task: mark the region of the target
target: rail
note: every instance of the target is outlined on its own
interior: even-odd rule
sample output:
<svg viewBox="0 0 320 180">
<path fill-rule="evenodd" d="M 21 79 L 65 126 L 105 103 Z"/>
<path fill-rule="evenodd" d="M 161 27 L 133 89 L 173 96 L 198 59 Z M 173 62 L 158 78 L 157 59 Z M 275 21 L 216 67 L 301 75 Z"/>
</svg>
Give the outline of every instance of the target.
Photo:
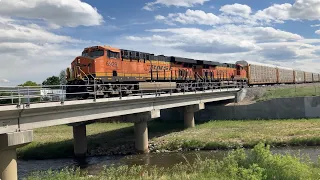
<svg viewBox="0 0 320 180">
<path fill-rule="evenodd" d="M 127 87 L 136 87 L 138 84 L 112 84 L 111 87 L 117 87 L 113 89 L 101 89 L 100 87 L 110 86 L 110 84 L 102 84 L 80 85 L 62 85 L 40 86 L 0 86 L 0 106 L 11 105 L 17 105 L 18 108 L 22 105 L 29 106 L 36 103 L 57 102 L 61 102 L 62 105 L 66 101 L 82 100 L 81 95 L 91 95 L 87 98 L 95 101 L 99 98 L 104 98 L 115 97 L 121 99 L 126 96 L 139 96 L 142 98 L 146 96 L 154 95 L 156 97 L 166 94 L 174 95 L 176 93 L 187 93 L 185 92 L 200 93 L 206 91 L 222 91 L 223 89 L 228 91 L 232 91 L 243 87 L 242 82 L 227 81 L 222 82 L 211 82 L 189 83 L 176 83 L 176 86 L 174 87 L 170 84 L 170 88 L 163 88 L 158 85 L 154 88 L 148 89 L 127 89 Z M 91 92 L 85 91 L 67 93 L 67 88 L 71 88 L 74 87 L 82 87 L 82 89 L 91 89 Z M 70 95 L 78 96 L 73 98 L 69 98 Z M 101 93 L 105 95 L 101 97 Z"/>
</svg>

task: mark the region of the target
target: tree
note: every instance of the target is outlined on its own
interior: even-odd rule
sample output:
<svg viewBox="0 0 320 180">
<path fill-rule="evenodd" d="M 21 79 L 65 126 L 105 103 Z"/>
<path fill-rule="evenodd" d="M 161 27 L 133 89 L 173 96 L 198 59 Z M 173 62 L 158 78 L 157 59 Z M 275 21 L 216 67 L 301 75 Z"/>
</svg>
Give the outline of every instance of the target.
<svg viewBox="0 0 320 180">
<path fill-rule="evenodd" d="M 36 82 L 30 81 L 26 81 L 25 83 L 18 85 L 21 86 L 39 86 Z"/>
<path fill-rule="evenodd" d="M 26 81 L 26 82 L 18 86 L 24 86 L 24 87 L 28 86 L 28 88 L 20 88 L 18 93 L 13 94 L 17 96 L 20 95 L 21 97 L 21 103 L 23 103 L 38 102 L 40 99 L 40 97 L 36 97 L 36 96 L 40 96 L 40 88 L 34 86 L 41 86 L 35 82 L 31 81 Z"/>
<path fill-rule="evenodd" d="M 56 85 L 60 85 L 60 78 L 56 76 L 50 76 L 52 77 L 48 77 L 45 81 L 43 81 L 42 85 L 47 86 Z"/>
<path fill-rule="evenodd" d="M 64 70 L 63 69 L 60 73 L 59 77 L 60 79 L 60 84 L 62 85 L 66 85 L 67 84 L 66 75 L 66 71 Z"/>
</svg>

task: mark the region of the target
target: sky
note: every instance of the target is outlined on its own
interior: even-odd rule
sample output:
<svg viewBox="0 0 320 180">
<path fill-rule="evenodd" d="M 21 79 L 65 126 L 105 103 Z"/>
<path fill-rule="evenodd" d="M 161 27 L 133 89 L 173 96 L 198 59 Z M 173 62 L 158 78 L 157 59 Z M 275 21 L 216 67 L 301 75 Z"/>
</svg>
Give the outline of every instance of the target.
<svg viewBox="0 0 320 180">
<path fill-rule="evenodd" d="M 197 59 L 233 63 L 242 60 L 254 61 L 302 70 L 320 73 L 320 0 L 280 0 L 274 1 L 240 0 L 118 0 L 114 1 L 86 0 L 0 0 L 0 85 L 4 86 L 20 84 L 29 80 L 40 83 L 50 76 L 58 76 L 60 71 L 69 67 L 74 58 L 80 55 L 85 47 L 100 45 L 108 45 L 123 49 L 127 49 L 169 56 L 178 56 Z"/>
</svg>

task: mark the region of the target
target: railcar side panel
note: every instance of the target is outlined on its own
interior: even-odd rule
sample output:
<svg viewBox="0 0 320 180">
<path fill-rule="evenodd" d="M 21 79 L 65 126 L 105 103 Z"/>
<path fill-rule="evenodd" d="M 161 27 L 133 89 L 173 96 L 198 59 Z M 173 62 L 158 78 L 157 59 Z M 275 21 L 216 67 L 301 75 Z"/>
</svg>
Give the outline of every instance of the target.
<svg viewBox="0 0 320 180">
<path fill-rule="evenodd" d="M 319 78 L 318 74 L 314 73 L 313 74 L 313 82 L 319 82 Z"/>
<path fill-rule="evenodd" d="M 251 85 L 258 84 L 272 84 L 277 83 L 277 69 L 273 67 L 266 66 L 260 65 L 250 64 L 248 69 L 249 71 L 249 84 L 253 84 Z"/>
<path fill-rule="evenodd" d="M 308 72 L 305 72 L 305 82 L 310 83 L 308 82 L 313 82 L 313 78 L 312 73 Z"/>
<path fill-rule="evenodd" d="M 294 71 L 295 81 L 293 82 L 298 83 L 304 83 L 305 82 L 305 78 L 304 73 L 305 72 L 296 70 Z"/>
<path fill-rule="evenodd" d="M 278 83 L 294 83 L 294 73 L 293 69 L 288 69 L 280 68 L 281 67 L 277 68 L 278 70 Z"/>
</svg>

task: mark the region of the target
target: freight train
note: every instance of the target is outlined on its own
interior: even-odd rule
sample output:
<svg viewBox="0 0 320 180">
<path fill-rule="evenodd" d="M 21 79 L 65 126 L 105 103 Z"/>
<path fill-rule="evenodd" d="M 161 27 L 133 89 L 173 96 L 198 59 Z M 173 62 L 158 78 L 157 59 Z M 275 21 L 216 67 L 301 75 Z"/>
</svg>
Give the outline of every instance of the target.
<svg viewBox="0 0 320 180">
<path fill-rule="evenodd" d="M 234 64 L 228 63 L 224 63 L 171 56 L 158 55 L 142 52 L 116 48 L 108 46 L 93 46 L 84 48 L 81 56 L 76 57 L 71 64 L 71 68 L 67 68 L 67 98 L 79 97 L 87 99 L 89 95 L 94 93 L 96 97 L 104 97 L 124 95 L 134 94 L 140 91 L 161 90 L 167 92 L 168 90 L 177 92 L 184 91 L 194 91 L 199 88 L 204 90 L 209 89 L 220 88 L 228 84 L 236 84 L 243 87 L 247 86 L 269 84 L 292 83 L 297 83 L 318 82 L 320 78 L 318 74 L 306 72 L 298 71 L 291 69 L 245 61 L 239 61 Z"/>
</svg>

